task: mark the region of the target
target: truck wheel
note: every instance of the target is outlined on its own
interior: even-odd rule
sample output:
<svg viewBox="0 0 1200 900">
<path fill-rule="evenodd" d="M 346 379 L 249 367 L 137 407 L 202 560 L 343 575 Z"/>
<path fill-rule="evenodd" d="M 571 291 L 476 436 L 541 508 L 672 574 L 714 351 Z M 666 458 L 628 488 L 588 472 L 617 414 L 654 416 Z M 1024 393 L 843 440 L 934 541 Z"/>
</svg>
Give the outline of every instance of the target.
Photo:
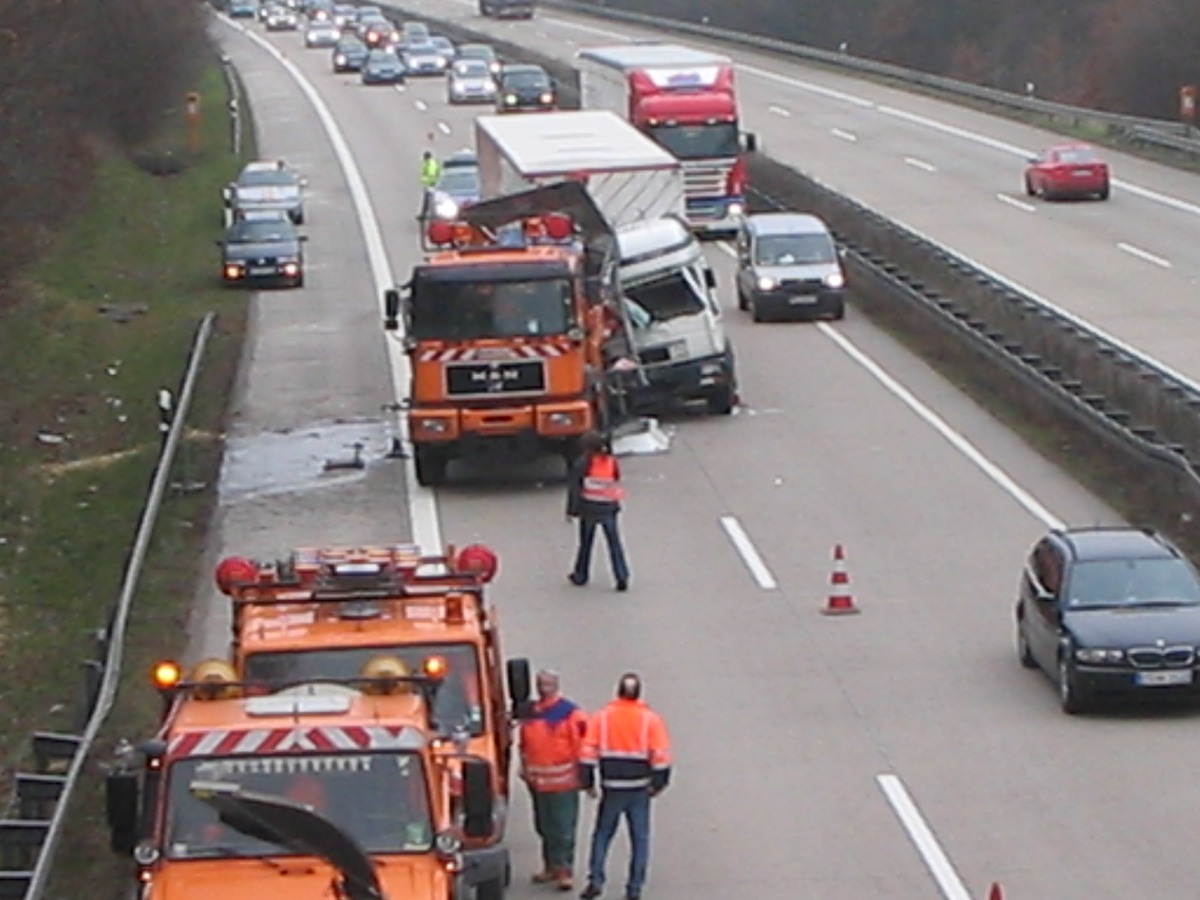
<svg viewBox="0 0 1200 900">
<path fill-rule="evenodd" d="M 415 465 L 417 481 L 422 486 L 437 486 L 444 482 L 448 463 L 448 458 L 443 451 L 431 447 L 417 446 L 415 450 Z"/>
<path fill-rule="evenodd" d="M 735 404 L 736 394 L 733 385 L 726 385 L 718 389 L 706 398 L 707 410 L 714 415 L 731 415 Z"/>
</svg>

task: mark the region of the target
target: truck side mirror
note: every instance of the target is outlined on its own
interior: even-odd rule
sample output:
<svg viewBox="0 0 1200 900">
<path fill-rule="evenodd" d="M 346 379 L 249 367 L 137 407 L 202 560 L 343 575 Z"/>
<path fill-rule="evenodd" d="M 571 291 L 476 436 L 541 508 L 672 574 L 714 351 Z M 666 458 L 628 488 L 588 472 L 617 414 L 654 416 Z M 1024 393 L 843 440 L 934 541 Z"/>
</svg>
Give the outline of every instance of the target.
<svg viewBox="0 0 1200 900">
<path fill-rule="evenodd" d="M 463 760 L 462 767 L 463 806 L 464 813 L 463 832 L 467 838 L 489 838 L 493 831 L 493 800 L 491 780 L 491 765 L 485 760 L 472 758 Z"/>
<path fill-rule="evenodd" d="M 384 291 L 385 319 L 385 330 L 390 331 L 396 331 L 399 327 L 400 296 L 399 291 L 394 288 L 391 288 Z"/>
<path fill-rule="evenodd" d="M 519 717 L 520 708 L 527 706 L 531 698 L 532 690 L 531 667 L 528 659 L 520 658 L 507 660 L 506 667 L 508 689 L 513 715 Z"/>
<path fill-rule="evenodd" d="M 138 771 L 118 770 L 109 773 L 106 777 L 106 814 L 110 832 L 110 845 L 113 852 L 124 855 L 131 855 L 138 842 L 139 820 L 140 816 L 139 803 L 139 775 Z"/>
<path fill-rule="evenodd" d="M 745 152 L 752 153 L 757 152 L 758 148 L 758 141 L 755 133 L 743 132 L 740 137 L 742 148 Z"/>
</svg>

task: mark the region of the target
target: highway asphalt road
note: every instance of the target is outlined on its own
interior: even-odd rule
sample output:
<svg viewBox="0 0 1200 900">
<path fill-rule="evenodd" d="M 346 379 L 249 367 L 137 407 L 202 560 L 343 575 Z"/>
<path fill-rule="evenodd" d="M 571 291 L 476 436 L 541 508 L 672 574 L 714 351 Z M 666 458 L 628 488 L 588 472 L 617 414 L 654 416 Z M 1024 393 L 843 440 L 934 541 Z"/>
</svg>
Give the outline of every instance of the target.
<svg viewBox="0 0 1200 900">
<path fill-rule="evenodd" d="M 1200 177 L 1106 150 L 1114 174 L 1113 193 L 1110 201 L 1047 203 L 1024 196 L 1025 157 L 1062 138 L 1038 129 L 833 72 L 803 66 L 777 56 L 667 35 L 669 39 L 730 54 L 738 63 L 744 128 L 759 135 L 765 152 L 998 273 L 1027 290 L 1088 321 L 1193 380 L 1200 381 L 1200 360 L 1194 336 L 1200 332 L 1200 265 L 1193 248 L 1200 225 Z M 651 29 L 542 9 L 534 21 L 492 21 L 477 17 L 475 0 L 448 0 L 426 15 L 441 17 L 569 62 L 579 48 L 635 37 L 663 37 Z M 395 9 L 422 9 L 414 0 L 399 0 Z"/>
<path fill-rule="evenodd" d="M 677 762 L 675 785 L 655 805 L 655 849 L 647 898 L 979 898 L 997 881 L 1011 898 L 1114 898 L 1188 895 L 1198 867 L 1178 846 L 1197 818 L 1189 747 L 1200 726 L 1194 713 L 1122 713 L 1077 719 L 1061 714 L 1049 681 L 1018 666 L 1013 649 L 1012 608 L 1019 569 L 1030 544 L 1050 524 L 1116 522 L 1115 515 L 853 310 L 839 325 L 753 325 L 733 307 L 729 257 L 711 247 L 739 356 L 746 405 L 733 417 L 677 420 L 670 453 L 624 461 L 630 496 L 624 525 L 634 570 L 632 590 L 615 594 L 601 558 L 590 587 L 575 590 L 565 580 L 574 538 L 562 515 L 562 487 L 553 464 L 490 480 L 473 471 L 436 493 L 405 491 L 399 463 L 377 460 L 353 483 L 229 502 L 211 556 L 337 540 L 357 543 L 441 535 L 448 542 L 486 541 L 502 556 L 495 597 L 502 609 L 506 651 L 562 670 L 568 693 L 592 709 L 607 700 L 619 672 L 636 668 L 673 732 Z M 431 144 L 441 155 L 471 144 L 472 109 L 446 107 L 441 80 L 412 80 L 403 92 L 330 74 L 328 52 L 304 51 L 297 34 L 249 36 L 222 24 L 216 33 L 245 76 L 267 153 L 283 155 L 307 172 L 314 195 L 308 250 L 314 276 L 301 292 L 260 294 L 235 437 L 305 428 L 338 416 L 372 419 L 395 388 L 384 353 L 376 287 L 385 267 L 401 280 L 420 253 L 415 227 L 420 151 Z M 382 232 L 386 262 L 368 261 L 350 190 L 303 85 L 313 92 L 352 154 Z M 834 543 L 844 543 L 859 617 L 822 617 Z M 516 900 L 540 894 L 526 882 L 537 861 L 524 798 L 518 798 L 512 830 Z M 201 591 L 196 653 L 224 646 L 227 626 L 208 586 Z M 625 846 L 617 842 L 607 896 L 619 896 Z M 579 861 L 584 862 L 591 807 L 585 806 Z M 404 496 L 414 513 L 402 522 Z"/>
</svg>

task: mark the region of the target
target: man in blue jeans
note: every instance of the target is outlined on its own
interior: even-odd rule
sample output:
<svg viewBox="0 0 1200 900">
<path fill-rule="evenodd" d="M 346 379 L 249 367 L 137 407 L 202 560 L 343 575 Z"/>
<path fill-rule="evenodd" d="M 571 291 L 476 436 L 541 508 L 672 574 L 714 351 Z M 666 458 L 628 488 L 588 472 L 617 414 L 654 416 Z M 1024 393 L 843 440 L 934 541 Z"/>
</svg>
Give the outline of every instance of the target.
<svg viewBox="0 0 1200 900">
<path fill-rule="evenodd" d="M 567 517 L 579 519 L 579 544 L 573 569 L 568 578 L 573 585 L 582 586 L 588 582 L 592 551 L 597 527 L 603 530 L 609 551 L 613 577 L 618 591 L 627 591 L 630 574 L 618 527 L 618 518 L 624 493 L 620 485 L 620 470 L 616 459 L 608 449 L 602 436 L 596 432 L 588 432 L 582 439 L 582 456 L 573 464 L 569 478 Z"/>
</svg>

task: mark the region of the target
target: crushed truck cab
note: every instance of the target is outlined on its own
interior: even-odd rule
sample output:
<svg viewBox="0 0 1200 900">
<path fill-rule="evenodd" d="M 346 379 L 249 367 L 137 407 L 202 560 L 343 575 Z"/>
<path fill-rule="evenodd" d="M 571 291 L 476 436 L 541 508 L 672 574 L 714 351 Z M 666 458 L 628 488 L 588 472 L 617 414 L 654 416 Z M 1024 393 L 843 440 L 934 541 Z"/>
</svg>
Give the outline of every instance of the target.
<svg viewBox="0 0 1200 900">
<path fill-rule="evenodd" d="M 334 895 L 345 900 L 501 898 L 510 873 L 507 853 L 494 840 L 499 827 L 490 787 L 492 763 L 440 737 L 432 725 L 444 668 L 435 656 L 414 673 L 397 658 L 378 654 L 353 677 L 311 679 L 275 689 L 243 681 L 222 659 L 200 662 L 185 679 L 177 665 L 157 666 L 154 677 L 165 704 L 159 733 L 136 749 L 124 743 L 107 777 L 107 815 L 113 850 L 134 855 L 140 900 L 205 900 L 216 895 L 233 900 L 253 900 L 282 893 L 297 897 Z"/>
</svg>

